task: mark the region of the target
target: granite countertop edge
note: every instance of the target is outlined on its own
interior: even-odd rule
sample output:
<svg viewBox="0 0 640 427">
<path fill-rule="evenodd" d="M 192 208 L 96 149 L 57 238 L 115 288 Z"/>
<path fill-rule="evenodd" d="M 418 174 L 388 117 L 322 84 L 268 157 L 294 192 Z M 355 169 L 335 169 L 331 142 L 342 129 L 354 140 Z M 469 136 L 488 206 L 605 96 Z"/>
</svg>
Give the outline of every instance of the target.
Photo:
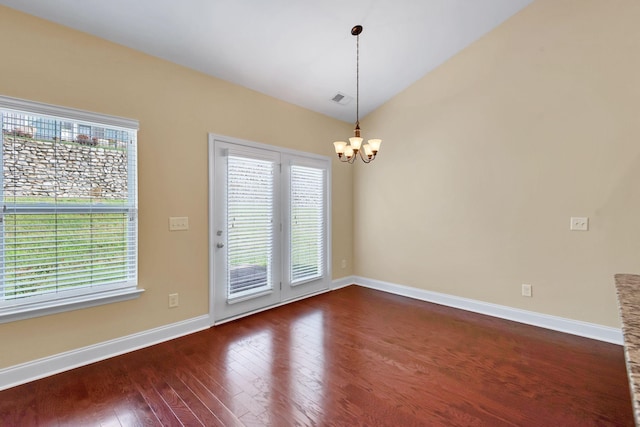
<svg viewBox="0 0 640 427">
<path fill-rule="evenodd" d="M 640 426 L 640 309 L 640 275 L 636 274 L 615 274 L 615 282 L 619 309 L 622 326 L 622 331 L 624 342 L 624 350 L 631 395 L 633 406 L 636 425 Z"/>
</svg>

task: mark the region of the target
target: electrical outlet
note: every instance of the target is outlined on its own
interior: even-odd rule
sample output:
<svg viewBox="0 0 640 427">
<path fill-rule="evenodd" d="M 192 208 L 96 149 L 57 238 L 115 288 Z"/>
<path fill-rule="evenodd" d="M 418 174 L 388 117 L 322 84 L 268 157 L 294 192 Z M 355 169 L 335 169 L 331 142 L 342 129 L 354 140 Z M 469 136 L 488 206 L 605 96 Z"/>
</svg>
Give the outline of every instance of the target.
<svg viewBox="0 0 640 427">
<path fill-rule="evenodd" d="M 347 261 L 346 259 L 342 259 L 341 264 L 341 268 L 346 268 L 347 266 Z"/>
<path fill-rule="evenodd" d="M 187 217 L 169 217 L 169 230 L 172 231 L 181 231 L 188 230 L 189 228 L 189 218 Z"/>
<path fill-rule="evenodd" d="M 575 231 L 588 231 L 589 218 L 587 217 L 571 217 L 570 220 L 570 230 Z"/>
<path fill-rule="evenodd" d="M 172 293 L 174 294 L 169 294 L 169 308 L 174 308 L 179 306 L 179 294 L 177 293 Z"/>
<path fill-rule="evenodd" d="M 532 297 L 532 285 L 528 284 L 522 284 L 522 296 L 527 297 Z"/>
</svg>

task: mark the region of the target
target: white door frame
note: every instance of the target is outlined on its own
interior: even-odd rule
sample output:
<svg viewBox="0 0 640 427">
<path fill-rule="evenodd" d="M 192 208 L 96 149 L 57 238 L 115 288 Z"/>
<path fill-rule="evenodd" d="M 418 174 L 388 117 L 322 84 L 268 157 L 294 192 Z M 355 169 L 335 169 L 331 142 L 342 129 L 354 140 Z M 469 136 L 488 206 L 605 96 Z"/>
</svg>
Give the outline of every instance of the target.
<svg viewBox="0 0 640 427">
<path fill-rule="evenodd" d="M 330 157 L 320 155 L 236 138 L 217 134 L 208 133 L 208 158 L 209 180 L 208 194 L 209 200 L 209 289 L 209 317 L 211 326 L 227 322 L 242 317 L 312 296 L 330 290 L 332 274 L 332 221 L 331 191 L 332 185 L 331 178 L 332 174 L 331 169 L 332 165 Z M 327 195 L 326 199 L 327 209 L 326 257 L 327 287 L 318 291 L 303 295 L 246 313 L 219 321 L 215 321 L 215 289 L 214 285 L 215 277 L 215 256 L 216 234 L 215 199 L 214 195 L 216 171 L 215 162 L 215 147 L 216 141 L 248 147 L 278 152 L 282 155 L 291 155 L 327 161 Z"/>
</svg>

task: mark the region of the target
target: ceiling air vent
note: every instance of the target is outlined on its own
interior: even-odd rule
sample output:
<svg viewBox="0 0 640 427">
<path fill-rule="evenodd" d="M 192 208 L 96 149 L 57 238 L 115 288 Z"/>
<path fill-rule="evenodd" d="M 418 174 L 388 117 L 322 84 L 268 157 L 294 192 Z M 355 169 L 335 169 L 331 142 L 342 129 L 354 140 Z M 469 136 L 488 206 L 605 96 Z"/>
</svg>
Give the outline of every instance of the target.
<svg viewBox="0 0 640 427">
<path fill-rule="evenodd" d="M 331 100 L 336 103 L 342 105 L 347 105 L 353 98 L 347 95 L 341 93 L 337 93 Z"/>
</svg>

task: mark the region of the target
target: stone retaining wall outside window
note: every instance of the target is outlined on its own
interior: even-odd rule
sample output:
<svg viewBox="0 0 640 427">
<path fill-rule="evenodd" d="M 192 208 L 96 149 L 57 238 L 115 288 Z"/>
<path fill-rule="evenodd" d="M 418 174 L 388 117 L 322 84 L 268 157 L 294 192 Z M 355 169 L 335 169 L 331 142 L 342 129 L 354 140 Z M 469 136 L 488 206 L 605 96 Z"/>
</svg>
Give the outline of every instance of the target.
<svg viewBox="0 0 640 427">
<path fill-rule="evenodd" d="M 127 151 L 122 150 L 82 145 L 74 142 L 44 141 L 7 135 L 3 137 L 3 189 L 15 191 L 15 196 L 24 197 L 53 197 L 115 200 L 127 196 Z"/>
</svg>

